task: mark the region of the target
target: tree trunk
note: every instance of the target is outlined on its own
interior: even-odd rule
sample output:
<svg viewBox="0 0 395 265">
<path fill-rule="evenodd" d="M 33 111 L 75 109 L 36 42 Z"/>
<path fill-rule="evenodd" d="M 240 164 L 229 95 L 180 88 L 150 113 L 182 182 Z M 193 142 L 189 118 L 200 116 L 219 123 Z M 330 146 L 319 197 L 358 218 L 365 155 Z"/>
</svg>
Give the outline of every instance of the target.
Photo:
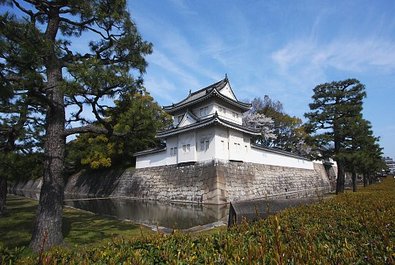
<svg viewBox="0 0 395 265">
<path fill-rule="evenodd" d="M 50 16 L 46 33 L 46 38 L 52 42 L 53 46 L 49 50 L 46 65 L 47 80 L 46 91 L 46 96 L 50 102 L 46 114 L 46 134 L 44 148 L 45 155 L 43 185 L 41 189 L 38 209 L 30 246 L 34 252 L 41 252 L 48 249 L 53 246 L 58 245 L 63 243 L 62 227 L 63 201 L 64 183 L 63 177 L 65 146 L 65 135 L 64 137 L 65 121 L 64 92 L 61 85 L 62 77 L 62 67 L 57 58 L 54 46 L 56 34 L 59 26 L 59 10 L 55 8 L 50 10 Z"/>
<path fill-rule="evenodd" d="M 343 193 L 344 191 L 345 177 L 344 166 L 342 162 L 337 161 L 338 169 L 338 173 L 336 187 L 336 194 Z"/>
<path fill-rule="evenodd" d="M 30 245 L 34 252 L 38 252 L 63 243 L 62 226 L 63 200 L 64 184 L 63 174 L 65 149 L 64 124 L 65 118 L 63 96 L 63 92 L 60 87 L 55 85 L 52 90 L 52 96 L 53 106 L 49 107 L 46 115 L 47 119 L 46 136 L 44 148 L 45 152 L 44 173 L 43 184 L 41 190 L 38 211 Z M 55 81 L 61 76 L 61 72 L 56 70 L 48 75 Z"/>
<path fill-rule="evenodd" d="M 7 188 L 7 178 L 3 176 L 4 177 L 0 177 L 0 217 L 4 215 L 5 214 L 6 206 Z"/>
<path fill-rule="evenodd" d="M 356 192 L 357 190 L 357 182 L 356 177 L 357 179 L 356 172 L 353 171 L 352 174 L 352 186 L 353 192 Z"/>
<path fill-rule="evenodd" d="M 367 175 L 365 172 L 363 175 L 363 183 L 364 187 L 367 187 L 368 183 L 368 180 Z"/>
</svg>

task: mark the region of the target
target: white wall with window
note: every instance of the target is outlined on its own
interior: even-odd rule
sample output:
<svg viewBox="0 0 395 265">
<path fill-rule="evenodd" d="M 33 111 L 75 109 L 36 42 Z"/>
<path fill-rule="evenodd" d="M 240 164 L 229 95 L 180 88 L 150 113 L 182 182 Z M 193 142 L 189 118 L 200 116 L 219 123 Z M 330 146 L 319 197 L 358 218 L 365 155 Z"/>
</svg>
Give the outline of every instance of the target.
<svg viewBox="0 0 395 265">
<path fill-rule="evenodd" d="M 168 157 L 167 160 L 167 165 L 172 164 L 177 164 L 178 162 L 178 141 L 177 136 L 173 136 L 166 139 L 166 148 Z"/>
<path fill-rule="evenodd" d="M 214 108 L 214 104 L 210 103 L 209 104 L 203 105 L 201 105 L 193 109 L 192 111 L 194 114 L 195 115 L 200 118 L 205 118 L 214 115 L 215 111 Z"/>
<path fill-rule="evenodd" d="M 228 160 L 229 158 L 229 144 L 228 133 L 228 129 L 223 127 L 218 127 L 216 128 L 215 129 L 215 156 L 217 159 L 224 160 Z"/>
<path fill-rule="evenodd" d="M 215 104 L 214 107 L 214 113 L 217 112 L 219 117 L 241 125 L 242 123 L 242 113 L 229 108 L 223 106 L 218 104 Z"/>
<path fill-rule="evenodd" d="M 199 130 L 196 134 L 196 139 L 197 155 L 198 161 L 203 161 L 210 160 L 215 158 L 215 142 L 214 140 L 215 132 L 214 128 L 206 128 Z"/>
<path fill-rule="evenodd" d="M 166 142 L 167 146 L 166 151 L 162 151 L 156 153 L 138 156 L 136 159 L 136 168 L 141 168 L 176 164 L 184 162 L 205 161 L 214 159 L 225 160 L 234 160 L 269 165 L 291 167 L 306 169 L 314 169 L 313 162 L 305 159 L 277 152 L 273 150 L 267 150 L 250 145 L 249 141 L 249 137 L 239 132 L 229 129 L 221 127 L 199 129 L 196 133 L 192 132 L 176 136 L 169 137 Z"/>
<path fill-rule="evenodd" d="M 196 146 L 195 133 L 193 130 L 192 132 L 188 132 L 181 134 L 178 135 L 178 163 L 195 161 L 197 160 L 196 151 Z"/>
<path fill-rule="evenodd" d="M 243 133 L 233 130 L 229 130 L 229 159 L 232 160 L 242 161 L 246 161 L 244 143 Z"/>
</svg>

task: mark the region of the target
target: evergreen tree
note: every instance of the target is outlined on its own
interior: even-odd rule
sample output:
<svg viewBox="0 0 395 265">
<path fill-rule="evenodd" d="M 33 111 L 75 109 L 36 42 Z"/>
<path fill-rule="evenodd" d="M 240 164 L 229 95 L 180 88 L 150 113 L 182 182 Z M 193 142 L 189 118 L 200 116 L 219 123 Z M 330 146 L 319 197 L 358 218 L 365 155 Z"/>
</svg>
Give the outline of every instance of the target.
<svg viewBox="0 0 395 265">
<path fill-rule="evenodd" d="M 336 189 L 337 193 L 344 191 L 345 173 L 345 157 L 347 141 L 352 135 L 348 129 L 349 123 L 358 120 L 361 116 L 363 100 L 366 96 L 364 85 L 355 79 L 347 79 L 347 80 L 322 84 L 314 87 L 313 103 L 309 104 L 311 112 L 304 114 L 308 121 L 306 128 L 311 134 L 311 138 L 323 158 L 333 157 L 337 163 L 338 169 L 338 173 Z"/>
<path fill-rule="evenodd" d="M 372 127 L 369 121 L 362 119 L 356 122 L 358 123 L 350 124 L 348 128 L 351 132 L 352 136 L 350 143 L 348 147 L 348 162 L 351 166 L 351 170 L 353 178 L 353 190 L 356 191 L 355 174 L 359 173 L 363 175 L 363 181 L 365 186 L 369 184 L 373 181 L 375 177 L 378 172 L 385 168 L 385 164 L 382 157 L 382 149 L 379 144 L 379 138 L 373 135 Z"/>
<path fill-rule="evenodd" d="M 1 0 L 1 3 L 11 6 L 14 14 L 7 12 L 0 16 L 1 79 L 7 93 L 13 96 L 22 94 L 31 96 L 37 105 L 45 111 L 44 174 L 37 216 L 30 245 L 35 252 L 63 243 L 62 230 L 63 184 L 65 144 L 66 137 L 73 134 L 87 132 L 113 134 L 118 120 L 107 119 L 109 111 L 112 107 L 111 100 L 129 92 L 141 90 L 142 81 L 141 77 L 146 67 L 144 55 L 151 53 L 151 44 L 142 40 L 126 8 L 125 0 L 63 1 L 33 1 Z M 92 38 L 86 41 L 89 52 L 83 53 L 74 46 L 72 41 L 82 37 Z M 72 107 L 74 111 L 66 117 L 66 107 Z M 94 117 L 84 116 L 85 111 L 91 111 Z"/>
<path fill-rule="evenodd" d="M 157 131 L 161 130 L 170 125 L 171 121 L 171 116 L 164 112 L 162 109 L 147 92 L 141 91 L 140 92 L 128 94 L 115 102 L 116 106 L 110 113 L 109 119 L 116 119 L 117 121 L 114 127 L 115 135 L 110 136 L 106 135 L 98 135 L 90 133 L 79 135 L 76 140 L 68 143 L 68 151 L 66 157 L 69 166 L 74 167 L 74 171 L 86 166 L 91 169 L 106 168 L 116 165 L 119 166 L 128 166 L 133 165 L 135 159 L 133 155 L 135 152 L 154 147 L 160 144 L 155 137 Z"/>
<path fill-rule="evenodd" d="M 351 173 L 352 177 L 352 188 L 355 193 L 357 188 L 356 177 L 358 173 L 366 174 L 370 174 L 372 172 L 366 172 L 365 164 L 369 164 L 372 168 L 373 165 L 374 155 L 372 152 L 374 149 L 370 148 L 375 145 L 378 139 L 373 136 L 373 132 L 371 128 L 370 122 L 364 119 L 363 120 L 362 116 L 356 118 L 349 121 L 345 130 L 347 136 L 344 142 L 344 152 L 339 155 L 345 162 L 345 170 Z"/>
<path fill-rule="evenodd" d="M 0 216 L 4 214 L 6 202 L 7 190 L 7 180 L 15 180 L 30 176 L 35 176 L 36 171 L 42 166 L 38 164 L 30 163 L 40 156 L 42 149 L 42 135 L 43 129 L 41 116 L 42 110 L 34 106 L 34 101 L 29 95 L 19 94 L 12 91 L 6 91 L 10 87 L 3 81 L 0 86 L 0 91 L 4 92 L 0 96 Z M 38 153 L 37 155 L 32 153 Z"/>
</svg>

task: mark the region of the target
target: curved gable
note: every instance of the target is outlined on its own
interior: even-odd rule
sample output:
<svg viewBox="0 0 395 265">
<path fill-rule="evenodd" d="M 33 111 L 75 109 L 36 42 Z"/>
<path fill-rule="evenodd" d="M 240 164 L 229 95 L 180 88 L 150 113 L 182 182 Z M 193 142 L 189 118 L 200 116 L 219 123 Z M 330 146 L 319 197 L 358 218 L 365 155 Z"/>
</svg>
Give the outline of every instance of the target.
<svg viewBox="0 0 395 265">
<path fill-rule="evenodd" d="M 226 85 L 218 92 L 225 96 L 235 101 L 237 101 L 237 99 L 234 93 L 229 84 L 230 83 L 226 83 Z"/>
<path fill-rule="evenodd" d="M 178 128 L 190 125 L 196 123 L 198 120 L 198 118 L 194 115 L 188 111 L 184 114 L 184 115 L 180 122 L 177 126 L 177 128 Z"/>
</svg>

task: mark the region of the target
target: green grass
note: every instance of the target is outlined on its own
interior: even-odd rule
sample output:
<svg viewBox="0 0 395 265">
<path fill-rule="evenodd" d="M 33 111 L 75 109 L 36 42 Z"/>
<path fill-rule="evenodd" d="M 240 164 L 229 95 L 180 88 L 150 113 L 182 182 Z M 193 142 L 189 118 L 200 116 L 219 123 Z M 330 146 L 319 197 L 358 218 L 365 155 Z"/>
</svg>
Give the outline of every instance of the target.
<svg viewBox="0 0 395 265">
<path fill-rule="evenodd" d="M 139 236 L 143 233 L 153 233 L 149 229 L 133 223 L 100 216 L 81 210 L 65 207 L 63 219 L 63 232 L 65 244 L 68 246 L 91 245 L 96 244 L 104 239 L 108 239 L 120 235 L 130 237 L 134 237 Z M 0 248 L 7 248 L 11 249 L 17 247 L 25 247 L 29 244 L 38 202 L 28 198 L 10 195 L 7 199 L 7 212 L 6 216 L 0 218 Z"/>
<path fill-rule="evenodd" d="M 31 235 L 33 221 L 35 217 L 35 213 L 37 208 L 37 202 L 33 200 L 21 197 L 13 196 L 8 195 L 7 198 L 7 210 L 6 215 L 0 218 L 0 247 L 14 248 L 17 247 L 27 246 L 29 243 Z"/>
</svg>

